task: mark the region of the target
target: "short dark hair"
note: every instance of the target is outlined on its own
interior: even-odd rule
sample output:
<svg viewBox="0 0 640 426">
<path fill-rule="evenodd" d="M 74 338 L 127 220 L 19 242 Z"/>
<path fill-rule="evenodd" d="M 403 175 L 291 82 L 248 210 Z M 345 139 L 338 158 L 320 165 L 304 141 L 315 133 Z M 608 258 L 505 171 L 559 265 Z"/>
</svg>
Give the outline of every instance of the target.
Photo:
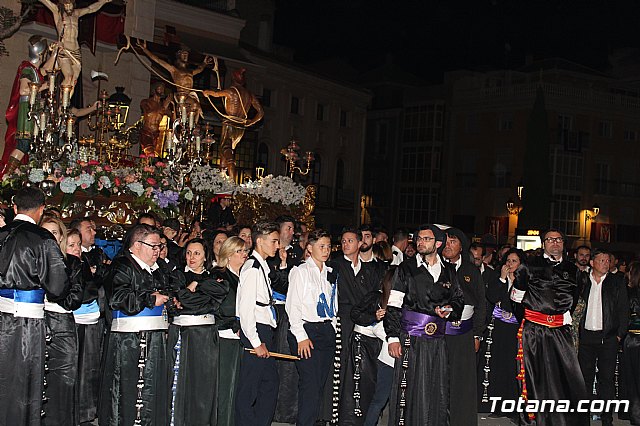
<svg viewBox="0 0 640 426">
<path fill-rule="evenodd" d="M 605 248 L 595 248 L 597 249 L 593 250 L 591 257 L 591 259 L 595 259 L 598 255 L 603 254 L 609 256 L 613 253 Z"/>
<path fill-rule="evenodd" d="M 72 220 L 69 225 L 69 229 L 75 229 L 80 230 L 80 227 L 82 223 L 87 222 L 92 222 L 93 220 L 89 217 L 81 217 Z"/>
<path fill-rule="evenodd" d="M 191 244 L 197 243 L 202 245 L 204 250 L 204 259 L 205 257 L 204 266 L 205 270 L 209 271 L 212 267 L 213 263 L 213 253 L 212 249 L 207 242 L 202 238 L 194 238 L 187 241 L 184 246 L 184 256 L 186 257 L 187 248 Z"/>
<path fill-rule="evenodd" d="M 540 239 L 543 244 L 545 240 L 547 235 L 552 232 L 555 232 L 560 234 L 563 240 L 563 242 L 566 242 L 566 236 L 564 232 L 556 228 L 549 228 L 540 234 Z"/>
<path fill-rule="evenodd" d="M 296 221 L 291 215 L 279 215 L 274 221 L 278 226 L 279 229 L 284 223 L 289 222 L 293 223 L 295 227 Z"/>
<path fill-rule="evenodd" d="M 378 227 L 374 229 L 373 232 L 374 238 L 377 234 L 382 233 L 383 233 L 389 236 L 389 232 L 383 227 Z"/>
<path fill-rule="evenodd" d="M 469 250 L 481 249 L 481 255 L 483 258 L 486 254 L 486 247 L 480 243 L 474 242 L 470 244 Z"/>
<path fill-rule="evenodd" d="M 368 224 L 362 224 L 358 229 L 362 232 L 372 232 L 373 235 L 374 231 L 372 227 Z"/>
<path fill-rule="evenodd" d="M 179 220 L 175 218 L 169 218 L 163 221 L 162 226 L 164 227 L 168 227 L 173 230 L 177 232 L 179 232 L 181 228 L 181 225 Z"/>
<path fill-rule="evenodd" d="M 139 241 L 143 241 L 147 236 L 154 234 L 160 236 L 160 232 L 156 228 L 146 224 L 138 224 L 133 227 L 130 232 L 129 237 L 129 243 L 128 248 L 131 248 L 135 242 Z"/>
<path fill-rule="evenodd" d="M 136 221 L 136 224 L 140 224 L 142 219 L 151 219 L 155 222 L 157 219 L 155 215 L 151 213 L 147 212 L 139 215 Z"/>
<path fill-rule="evenodd" d="M 352 233 L 356 235 L 358 241 L 362 241 L 362 233 L 360 230 L 353 227 L 345 227 L 344 229 L 343 227 L 341 234 L 340 233 L 341 237 L 346 233 Z"/>
<path fill-rule="evenodd" d="M 17 207 L 17 212 L 26 212 L 35 210 L 45 205 L 45 196 L 42 190 L 38 188 L 34 187 L 23 187 L 17 191 L 13 198 L 13 202 Z"/>
<path fill-rule="evenodd" d="M 589 251 L 590 252 L 592 251 L 591 247 L 590 247 L 586 245 L 582 245 L 578 246 L 575 250 L 576 254 L 580 249 L 585 249 Z"/>
<path fill-rule="evenodd" d="M 394 243 L 406 240 L 409 238 L 409 232 L 407 228 L 399 228 L 397 229 L 396 229 L 393 235 L 393 241 Z"/>
<path fill-rule="evenodd" d="M 275 232 L 279 233 L 280 229 L 280 225 L 276 222 L 259 222 L 252 226 L 252 241 L 255 243 L 257 239 L 267 236 L 272 233 Z"/>
<path fill-rule="evenodd" d="M 308 244 L 314 244 L 321 238 L 329 238 L 329 240 L 331 240 L 331 236 L 329 232 L 324 230 L 325 229 L 317 229 L 309 233 L 308 238 Z"/>
</svg>

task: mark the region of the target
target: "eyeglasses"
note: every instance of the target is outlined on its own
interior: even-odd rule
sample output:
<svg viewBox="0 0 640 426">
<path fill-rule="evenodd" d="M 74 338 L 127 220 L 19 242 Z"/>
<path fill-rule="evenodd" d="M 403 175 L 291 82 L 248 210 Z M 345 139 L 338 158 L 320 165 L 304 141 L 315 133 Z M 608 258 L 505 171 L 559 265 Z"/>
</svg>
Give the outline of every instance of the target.
<svg viewBox="0 0 640 426">
<path fill-rule="evenodd" d="M 559 243 L 563 242 L 563 237 L 548 237 L 544 239 L 545 242 L 550 243 Z"/>
<path fill-rule="evenodd" d="M 166 245 L 161 243 L 159 244 L 150 244 L 146 242 L 142 241 L 139 240 L 138 242 L 145 245 L 149 247 L 153 250 L 157 250 L 160 251 L 164 249 Z"/>
<path fill-rule="evenodd" d="M 246 249 L 246 248 L 244 249 L 240 249 L 236 250 L 237 255 L 238 254 L 243 253 L 249 253 L 250 251 L 250 249 Z"/>
<path fill-rule="evenodd" d="M 420 241 L 429 242 L 434 240 L 437 238 L 427 236 L 425 237 L 417 236 L 416 238 L 416 242 L 422 242 Z"/>
</svg>

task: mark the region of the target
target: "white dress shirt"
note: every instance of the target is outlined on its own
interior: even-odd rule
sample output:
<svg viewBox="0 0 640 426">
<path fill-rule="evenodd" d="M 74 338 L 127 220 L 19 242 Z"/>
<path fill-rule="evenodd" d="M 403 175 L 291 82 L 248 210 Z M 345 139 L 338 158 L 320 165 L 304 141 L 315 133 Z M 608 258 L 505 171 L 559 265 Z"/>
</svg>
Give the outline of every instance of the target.
<svg viewBox="0 0 640 426">
<path fill-rule="evenodd" d="M 395 246 L 392 246 L 393 259 L 391 263 L 391 265 L 398 265 L 402 263 L 404 259 L 403 253 L 402 252 L 399 248 L 394 245 Z"/>
<path fill-rule="evenodd" d="M 592 273 L 590 273 L 589 276 L 591 284 L 585 317 L 585 329 L 591 331 L 601 331 L 603 327 L 602 298 L 602 284 L 607 275 L 608 274 L 603 275 L 600 281 L 598 283 Z"/>
<path fill-rule="evenodd" d="M 309 339 L 303 325 L 307 322 L 322 322 L 330 319 L 335 330 L 337 323 L 338 296 L 336 287 L 329 282 L 326 275 L 333 270 L 324 264 L 321 272 L 313 259 L 309 257 L 305 262 L 298 266 L 293 267 L 289 274 L 289 285 L 285 307 L 290 323 L 290 330 L 298 342 Z M 333 316 L 329 317 L 318 315 L 318 306 L 322 295 L 324 295 L 325 306 L 333 309 Z"/>
<path fill-rule="evenodd" d="M 34 219 L 27 215 L 20 213 L 14 217 L 14 220 L 19 220 L 32 223 L 32 224 L 36 224 L 34 220 Z"/>
<path fill-rule="evenodd" d="M 356 276 L 359 272 L 361 269 L 361 260 L 358 255 L 357 260 L 357 265 L 353 263 L 352 262 L 346 255 L 343 255 L 345 260 L 347 260 L 350 264 L 354 273 L 354 276 Z"/>
<path fill-rule="evenodd" d="M 272 291 L 269 276 L 270 270 L 265 260 L 259 255 L 257 251 L 254 251 L 252 256 L 259 262 L 262 268 L 253 268 L 254 262 L 251 258 L 244 264 L 240 273 L 236 302 L 236 311 L 239 316 L 241 329 L 254 348 L 259 347 L 262 343 L 257 332 L 256 323 L 268 325 L 274 328 L 276 327 L 276 320 L 269 304 Z M 255 301 L 268 305 L 266 306 L 258 306 Z"/>
</svg>

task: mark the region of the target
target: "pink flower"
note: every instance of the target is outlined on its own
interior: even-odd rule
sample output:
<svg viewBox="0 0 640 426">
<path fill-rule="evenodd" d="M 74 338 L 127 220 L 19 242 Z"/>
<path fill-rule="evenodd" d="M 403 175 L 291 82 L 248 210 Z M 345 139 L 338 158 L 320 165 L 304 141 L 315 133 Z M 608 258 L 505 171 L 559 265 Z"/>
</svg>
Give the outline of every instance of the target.
<svg viewBox="0 0 640 426">
<path fill-rule="evenodd" d="M 143 169 L 144 172 L 153 173 L 154 173 L 155 170 L 154 167 L 150 166 L 145 166 Z"/>
<path fill-rule="evenodd" d="M 116 187 L 120 186 L 121 185 L 121 181 L 120 178 L 116 177 L 114 180 L 114 183 Z"/>
<path fill-rule="evenodd" d="M 147 187 L 145 190 L 144 196 L 148 198 L 150 198 L 153 192 L 154 188 L 152 187 Z"/>
<path fill-rule="evenodd" d="M 94 160 L 90 160 L 88 163 L 89 166 L 95 166 L 101 164 L 98 161 Z"/>
<path fill-rule="evenodd" d="M 124 178 L 126 184 L 132 183 L 136 181 L 136 177 L 137 176 L 130 174 Z"/>
<path fill-rule="evenodd" d="M 90 186 L 88 184 L 84 183 L 82 185 L 81 183 L 81 187 L 82 189 L 86 189 Z"/>
<path fill-rule="evenodd" d="M 104 171 L 109 172 L 113 171 L 112 170 L 112 167 L 109 165 L 105 165 L 104 167 Z"/>
<path fill-rule="evenodd" d="M 156 163 L 156 167 L 163 168 L 167 165 L 166 164 L 162 162 L 161 163 L 160 161 Z"/>
<path fill-rule="evenodd" d="M 157 182 L 154 178 L 150 177 L 146 179 L 146 182 L 151 185 L 154 186 L 158 183 Z"/>
</svg>

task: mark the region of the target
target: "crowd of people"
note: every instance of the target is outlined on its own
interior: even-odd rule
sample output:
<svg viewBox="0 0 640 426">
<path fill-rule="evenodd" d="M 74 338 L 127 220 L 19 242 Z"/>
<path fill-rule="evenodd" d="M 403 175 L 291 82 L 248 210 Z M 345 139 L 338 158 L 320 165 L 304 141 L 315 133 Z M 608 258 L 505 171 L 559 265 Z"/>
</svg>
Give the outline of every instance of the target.
<svg viewBox="0 0 640 426">
<path fill-rule="evenodd" d="M 583 399 L 628 399 L 631 424 L 640 424 L 640 262 L 615 266 L 613 253 L 581 245 L 570 259 L 564 234 L 555 228 L 542 233 L 540 252 L 527 253 L 509 246 L 494 248 L 471 242 L 459 228 L 425 223 L 411 233 L 402 228 L 390 233 L 364 225 L 333 235 L 322 229 L 310 230 L 289 215 L 248 226 L 234 224 L 225 200 L 214 225 L 196 222 L 185 232 L 175 218 L 160 223 L 152 214 L 142 214 L 124 238 L 120 252 L 108 255 L 95 245 L 96 227 L 91 218 L 80 218 L 65 224 L 53 209 L 45 212 L 45 196 L 38 188 L 24 187 L 14 197 L 15 217 L 0 229 L 0 389 L 0 425 L 134 425 L 269 425 L 274 422 L 301 424 L 376 425 L 388 403 L 390 425 L 476 425 L 478 411 L 512 419 L 517 424 L 558 425 L 587 425 L 591 413 L 543 411 L 529 405 L 519 412 L 492 403 L 497 399 L 517 401 L 568 400 L 573 408 Z M 612 410 L 597 413 L 605 424 L 612 424 Z"/>
</svg>

